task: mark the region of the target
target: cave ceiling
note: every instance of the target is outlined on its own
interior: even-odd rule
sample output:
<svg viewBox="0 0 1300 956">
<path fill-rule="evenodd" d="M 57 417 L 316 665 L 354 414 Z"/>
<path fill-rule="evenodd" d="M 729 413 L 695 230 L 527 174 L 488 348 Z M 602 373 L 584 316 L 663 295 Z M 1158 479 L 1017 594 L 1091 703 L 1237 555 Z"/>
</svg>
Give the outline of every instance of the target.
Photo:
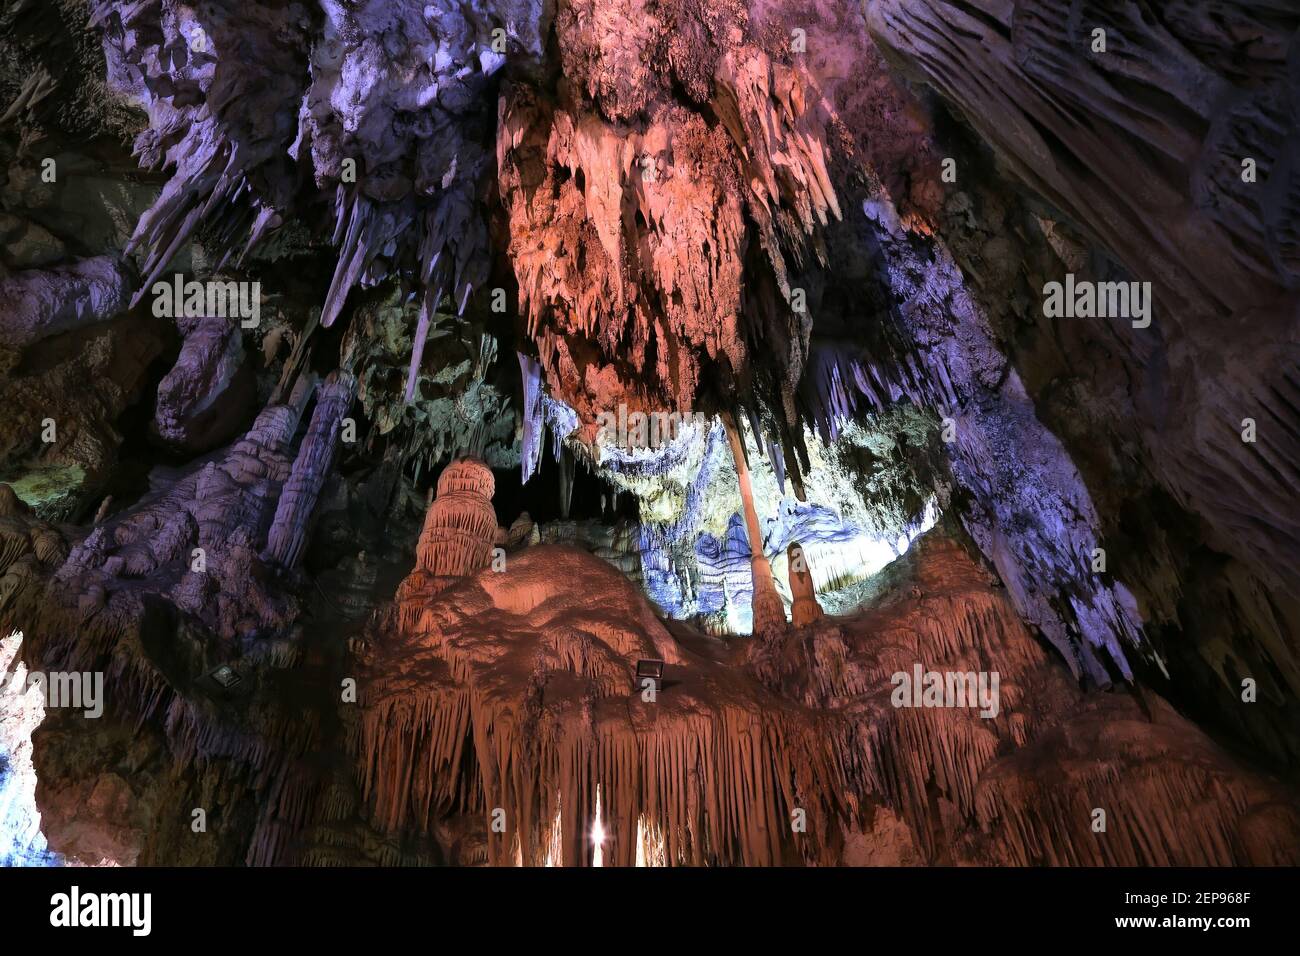
<svg viewBox="0 0 1300 956">
<path fill-rule="evenodd" d="M 613 0 L 18 0 L 0 14 L 0 632 L 0 671 L 99 673 L 111 704 L 102 724 L 60 712 L 34 718 L 28 694 L 0 695 L 22 767 L 0 782 L 45 816 L 0 829 L 0 852 L 87 862 L 592 864 L 584 820 L 637 821 L 601 855 L 608 863 L 1274 863 L 1300 855 L 1300 507 L 1300 11 L 1284 1 Z M 891 707 L 890 678 L 914 664 L 999 675 L 1001 703 L 988 715 Z M 212 806 L 223 836 L 198 850 L 151 823 L 170 786 Z M 1102 781 L 1151 817 L 1100 846 L 1071 802 Z M 631 687 L 642 660 L 668 667 L 661 703 L 645 704 Z M 793 807 L 817 820 L 815 840 L 780 838 Z M 1179 842 L 1169 821 L 1192 818 L 1200 835 Z"/>
</svg>

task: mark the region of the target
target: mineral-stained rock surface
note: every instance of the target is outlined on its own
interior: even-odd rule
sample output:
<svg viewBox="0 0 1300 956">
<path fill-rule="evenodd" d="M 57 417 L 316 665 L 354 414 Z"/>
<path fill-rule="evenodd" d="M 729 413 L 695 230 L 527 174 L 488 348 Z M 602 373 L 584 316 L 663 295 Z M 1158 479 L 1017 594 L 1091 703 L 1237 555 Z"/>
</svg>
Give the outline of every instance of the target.
<svg viewBox="0 0 1300 956">
<path fill-rule="evenodd" d="M 594 848 L 589 832 L 600 792 L 604 862 L 613 866 L 657 857 L 670 863 L 848 862 L 858 841 L 889 819 L 903 822 L 891 836 L 892 863 L 917 855 L 935 862 L 1046 864 L 1212 864 L 1293 862 L 1300 821 L 1289 789 L 1246 771 L 1158 697 L 1083 694 L 1023 627 L 1007 599 L 953 542 L 932 536 L 891 570 L 892 584 L 922 596 L 893 601 L 850 621 L 823 621 L 769 646 L 736 646 L 686 630 L 666 631 L 642 597 L 612 569 L 576 550 L 546 546 L 529 549 L 504 573 L 485 570 L 429 601 L 412 589 L 372 630 L 358 746 L 365 785 L 382 827 L 426 829 L 455 812 L 482 822 L 493 863 L 590 863 Z M 896 708 L 888 675 L 911 672 L 915 662 L 937 672 L 991 669 L 1000 675 L 1000 710 L 986 720 L 974 698 L 969 708 Z M 648 702 L 635 679 L 636 660 L 650 657 L 666 661 L 665 687 Z M 1092 832 L 1090 795 L 1103 792 L 1110 825 L 1104 838 Z M 796 810 L 806 813 L 806 832 L 790 826 Z M 489 827 L 499 808 L 504 831 Z"/>
<path fill-rule="evenodd" d="M 26 270 L 0 280 L 0 295 L 7 303 L 3 324 L 0 328 L 0 346 L 22 347 L 42 338 L 112 318 L 125 308 L 132 279 L 121 264 L 104 257 L 97 257 L 54 268 Z"/>
<path fill-rule="evenodd" d="M 19 0 L 0 12 L 0 790 L 0 854 L 25 862 L 177 864 L 1267 864 L 1300 862 L 1300 512 L 1300 15 L 1286 2 L 1070 0 L 321 0 Z M 102 680 L 103 699 L 90 708 L 35 698 L 23 673 Z M 197 310 L 157 291 L 180 280 L 205 290 Z M 1098 309 L 1051 306 L 1054 283 Z M 227 289 L 256 316 L 217 307 Z"/>
<path fill-rule="evenodd" d="M 428 577 L 431 587 L 438 588 L 443 579 L 454 579 L 466 576 L 488 565 L 495 540 L 497 527 L 491 501 L 494 488 L 494 478 L 483 462 L 472 459 L 460 459 L 448 465 L 438 479 L 435 499 L 428 510 L 417 548 L 417 574 Z"/>
<path fill-rule="evenodd" d="M 192 319 L 182 319 L 180 324 L 184 339 L 176 364 L 158 385 L 155 424 L 160 438 L 187 451 L 205 451 L 234 437 L 254 398 L 252 377 L 238 326 L 223 318 L 200 316 Z"/>
</svg>

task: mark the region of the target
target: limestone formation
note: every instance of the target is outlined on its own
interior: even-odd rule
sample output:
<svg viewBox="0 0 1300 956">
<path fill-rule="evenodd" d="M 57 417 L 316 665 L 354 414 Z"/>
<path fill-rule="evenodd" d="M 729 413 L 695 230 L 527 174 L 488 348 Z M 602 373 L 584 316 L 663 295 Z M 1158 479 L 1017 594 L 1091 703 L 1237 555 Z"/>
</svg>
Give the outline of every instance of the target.
<svg viewBox="0 0 1300 956">
<path fill-rule="evenodd" d="M 1270 863 L 1292 858 L 1300 819 L 1277 784 L 1247 774 L 1158 698 L 1153 723 L 1130 697 L 1081 693 L 1022 626 L 1008 602 L 953 544 L 939 538 L 894 569 L 899 587 L 920 586 L 924 599 L 894 603 L 853 621 L 816 624 L 769 643 L 753 665 L 720 640 L 664 631 L 647 604 L 612 568 L 576 550 L 539 545 L 514 558 L 507 575 L 483 571 L 442 591 L 436 604 L 414 594 L 378 621 L 371 635 L 370 687 L 358 740 L 365 788 L 381 826 L 426 829 L 450 813 L 469 813 L 487 837 L 489 862 L 590 864 L 594 850 L 588 834 L 598 790 L 608 839 L 601 849 L 606 866 L 657 858 L 669 864 L 842 862 L 885 811 L 904 821 L 906 836 L 893 842 L 896 862 L 912 851 L 937 863 Z M 987 666 L 1000 673 L 1000 711 L 986 720 L 977 707 L 909 709 L 893 706 L 890 675 L 911 672 L 915 660 L 940 673 Z M 1089 829 L 1089 788 L 1104 779 L 1123 832 L 1102 844 Z M 669 662 L 674 682 L 649 702 L 632 680 L 636 658 L 652 655 Z M 808 832 L 797 835 L 787 822 L 795 808 L 807 810 Z M 1101 761 L 1080 760 L 1108 733 L 1113 741 Z M 505 811 L 505 833 L 491 830 L 493 808 Z M 1275 834 L 1271 844 L 1259 839 L 1257 826 Z"/>
<path fill-rule="evenodd" d="M 0 19 L 0 670 L 101 675 L 103 714 L 47 707 L 0 678 L 0 861 L 185 865 L 1267 865 L 1300 863 L 1295 769 L 1300 765 L 1300 325 L 1300 13 L 1281 0 L 864 0 L 195 0 L 17 0 Z M 257 322 L 157 299 L 157 281 L 257 291 Z M 177 822 L 198 806 L 209 814 L 203 840 Z"/>
<path fill-rule="evenodd" d="M 490 471 L 481 461 L 466 458 L 451 462 L 438 478 L 436 496 L 428 509 L 417 547 L 417 565 L 420 581 L 435 591 L 454 580 L 477 572 L 490 564 L 497 528 L 495 514 L 491 502 L 495 481 Z"/>
<path fill-rule="evenodd" d="M 811 571 L 807 564 L 807 558 L 801 546 L 797 543 L 792 543 L 788 550 L 788 561 L 790 585 L 793 596 L 791 623 L 796 627 L 805 627 L 818 622 L 825 616 L 817 600 Z"/>
</svg>

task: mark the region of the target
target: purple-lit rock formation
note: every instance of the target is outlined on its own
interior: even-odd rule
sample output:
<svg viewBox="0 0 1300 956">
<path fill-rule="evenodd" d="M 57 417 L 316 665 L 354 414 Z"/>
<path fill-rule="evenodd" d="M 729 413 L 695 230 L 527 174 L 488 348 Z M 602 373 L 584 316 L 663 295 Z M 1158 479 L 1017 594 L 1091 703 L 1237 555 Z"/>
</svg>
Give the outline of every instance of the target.
<svg viewBox="0 0 1300 956">
<path fill-rule="evenodd" d="M 1154 283 L 1155 305 L 1151 329 L 1115 322 L 1114 356 L 1143 386 L 1132 405 L 1138 433 L 1154 468 L 1174 491 L 1215 527 L 1221 546 L 1266 576 L 1297 583 L 1293 553 L 1300 536 L 1294 500 L 1300 489 L 1300 464 L 1294 444 L 1300 386 L 1294 370 L 1300 357 L 1300 240 L 1294 224 L 1300 212 L 1300 170 L 1295 163 L 1300 113 L 1300 79 L 1286 64 L 1299 48 L 1300 13 L 1267 12 L 1244 4 L 1174 4 L 1148 20 L 1131 3 L 1098 4 L 1079 20 L 1066 20 L 1041 3 L 1013 2 L 996 17 L 978 18 L 945 1 L 871 3 L 869 25 L 886 50 L 943 90 L 1021 179 L 1112 253 L 1134 278 Z M 1243 416 L 1261 421 L 1258 445 L 1239 440 Z M 950 24 L 962 41 L 950 47 L 934 42 L 933 28 Z M 1234 52 L 1229 37 L 1254 36 L 1249 50 Z M 1092 51 L 1097 29 L 1105 31 L 1109 52 Z M 1144 183 L 1141 191 L 1116 187 L 1133 179 Z"/>
<path fill-rule="evenodd" d="M 103 716 L 52 706 L 37 727 L 24 697 L 0 702 L 25 728 L 0 744 L 20 755 L 50 849 L 73 863 L 210 864 L 1266 864 L 1298 862 L 1295 772 L 1300 763 L 1300 374 L 1300 15 L 1285 4 L 899 0 L 248 0 L 17 3 L 0 15 L 0 638 L 26 668 L 102 675 Z M 150 303 L 155 280 L 257 288 L 258 322 Z M 1151 283 L 1152 299 L 1100 317 L 1051 308 L 1051 284 Z M 933 706 L 893 685 L 932 670 L 998 683 L 989 701 Z M 638 663 L 666 662 L 661 686 L 638 684 Z M 25 796 L 19 841 L 38 847 Z M 605 844 L 590 840 L 598 802 Z"/>
<path fill-rule="evenodd" d="M 177 323 L 184 339 L 176 364 L 158 385 L 155 419 L 157 434 L 162 440 L 183 450 L 194 452 L 206 451 L 236 436 L 245 417 L 252 412 L 253 379 L 237 321 L 225 318 L 178 318 Z"/>
<path fill-rule="evenodd" d="M 6 303 L 0 318 L 0 346 L 22 347 L 44 338 L 113 318 L 126 309 L 134 280 L 128 268 L 121 262 L 105 257 L 95 257 L 48 269 L 31 269 L 8 276 L 0 276 L 0 298 Z"/>
<path fill-rule="evenodd" d="M 349 371 L 336 371 L 317 387 L 312 418 L 279 501 L 268 536 L 266 558 L 290 569 L 299 562 L 305 542 L 309 523 L 315 510 L 319 495 L 339 450 L 343 420 L 353 400 L 356 381 Z"/>
<path fill-rule="evenodd" d="M 1108 666 L 1131 678 L 1125 647 L 1140 643 L 1140 625 L 1134 600 L 1122 584 L 1103 581 L 1091 570 L 1098 520 L 1085 487 L 1061 444 L 1037 419 L 1022 384 L 994 343 L 986 320 L 947 253 L 924 237 L 909 236 L 888 201 L 867 204 L 866 212 L 880 251 L 881 267 L 905 302 L 897 318 L 917 344 L 925 375 L 904 387 L 945 410 L 951 425 L 950 459 L 955 480 L 971 495 L 974 507 L 963 518 L 969 532 L 1001 575 L 1022 613 L 1058 647 L 1075 672 L 1100 685 L 1109 685 Z M 1009 542 L 1003 528 L 1019 528 L 1018 536 Z"/>
</svg>

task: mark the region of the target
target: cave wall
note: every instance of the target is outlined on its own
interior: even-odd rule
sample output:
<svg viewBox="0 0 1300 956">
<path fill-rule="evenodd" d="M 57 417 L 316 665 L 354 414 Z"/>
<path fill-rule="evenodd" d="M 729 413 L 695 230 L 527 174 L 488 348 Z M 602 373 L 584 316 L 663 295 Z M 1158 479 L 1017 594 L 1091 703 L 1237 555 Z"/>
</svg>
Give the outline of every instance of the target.
<svg viewBox="0 0 1300 956">
<path fill-rule="evenodd" d="M 865 4 L 871 37 L 929 104 L 944 154 L 958 157 L 958 188 L 936 217 L 957 258 L 989 304 L 994 321 L 1044 420 L 1065 441 L 1102 508 L 1109 569 L 1137 592 L 1153 643 L 1172 668 L 1167 686 L 1159 673 L 1147 676 L 1224 729 L 1288 764 L 1296 757 L 1283 729 L 1295 722 L 1297 607 L 1291 595 L 1295 529 L 1298 300 L 1286 211 L 1295 201 L 1297 18 L 1285 5 L 1015 3 L 985 10 L 943 3 Z M 1150 326 L 1045 317 L 1037 292 L 1069 271 L 1101 281 L 1134 279 L 1153 283 L 1154 311 Z M 1259 706 L 1241 706 L 1241 681 L 1249 676 L 1260 686 Z M 1242 441 L 1247 417 L 1258 426 L 1257 441 Z M 1105 30 L 1106 52 L 1095 52 L 1094 30 Z M 1255 178 L 1243 174 L 1247 158 L 1257 167 Z"/>
<path fill-rule="evenodd" d="M 663 839 L 638 842 L 661 862 L 1271 863 L 1290 859 L 1297 717 L 1297 297 L 1297 15 L 1284 4 L 1233 3 L 651 0 L 216 3 L 18 2 L 4 14 L 0 292 L 0 499 L 0 638 L 20 630 L 28 666 L 104 671 L 117 689 L 103 724 L 53 712 L 35 733 L 33 755 L 50 844 L 74 861 L 233 863 L 593 862 L 581 832 L 601 790 L 610 821 L 646 818 Z M 847 616 L 742 645 L 756 580 L 737 473 L 755 489 L 764 554 L 791 603 L 790 547 L 812 556 L 815 587 L 829 591 L 838 547 L 865 530 L 896 556 L 942 511 L 923 548 L 822 603 Z M 440 472 L 466 454 L 493 470 L 558 468 L 559 515 L 466 514 L 476 559 L 428 582 L 416 571 Z M 939 646 L 956 664 L 998 662 L 1015 689 L 1003 724 L 907 720 L 878 699 L 884 677 Z M 262 284 L 261 325 L 247 330 L 218 315 L 155 315 L 153 281 L 174 275 Z M 1068 273 L 1083 281 L 1151 281 L 1153 321 L 1049 317 L 1044 290 Z M 708 427 L 658 454 L 615 454 L 598 439 L 600 414 L 699 411 Z M 660 730 L 624 716 L 628 665 L 653 652 L 688 672 Z M 1125 824 L 1113 842 L 1088 842 L 1079 791 L 1113 785 Z M 616 505 L 570 522 L 575 466 L 605 482 Z M 802 845 L 777 835 L 792 807 L 813 809 L 818 835 Z M 484 830 L 483 812 L 501 806 L 527 822 L 508 840 Z M 686 755 L 725 782 L 711 792 L 679 774 Z M 188 813 L 208 808 L 212 839 L 194 840 Z M 619 493 L 635 497 L 636 523 L 614 522 Z M 881 629 L 899 643 L 897 661 L 869 647 Z M 740 425 L 735 459 L 714 414 Z M 212 680 L 222 663 L 242 675 L 237 691 Z M 620 838 L 608 858 L 632 863 L 638 847 Z M 472 620 L 503 617 L 495 638 Z"/>
</svg>

